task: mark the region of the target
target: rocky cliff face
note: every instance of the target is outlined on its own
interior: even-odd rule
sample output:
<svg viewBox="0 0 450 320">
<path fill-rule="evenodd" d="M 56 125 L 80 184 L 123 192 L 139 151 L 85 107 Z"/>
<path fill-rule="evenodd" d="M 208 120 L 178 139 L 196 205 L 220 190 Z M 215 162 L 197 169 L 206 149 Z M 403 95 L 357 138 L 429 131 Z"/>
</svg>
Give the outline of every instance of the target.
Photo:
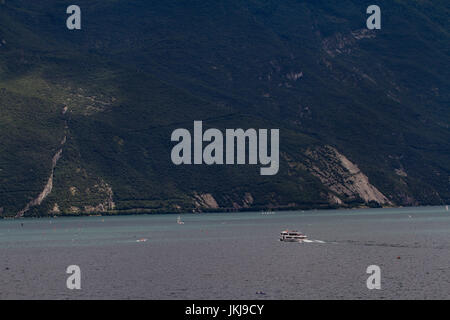
<svg viewBox="0 0 450 320">
<path fill-rule="evenodd" d="M 352 162 L 334 148 L 330 146 L 325 146 L 312 149 L 308 149 L 305 153 L 308 158 L 306 165 L 309 171 L 315 176 L 319 178 L 323 185 L 330 189 L 333 195 L 332 199 L 338 203 L 343 203 L 342 199 L 351 200 L 362 199 L 366 204 L 372 201 L 382 205 L 392 205 L 391 201 L 369 182 L 369 178 L 359 169 L 357 165 Z"/>
</svg>

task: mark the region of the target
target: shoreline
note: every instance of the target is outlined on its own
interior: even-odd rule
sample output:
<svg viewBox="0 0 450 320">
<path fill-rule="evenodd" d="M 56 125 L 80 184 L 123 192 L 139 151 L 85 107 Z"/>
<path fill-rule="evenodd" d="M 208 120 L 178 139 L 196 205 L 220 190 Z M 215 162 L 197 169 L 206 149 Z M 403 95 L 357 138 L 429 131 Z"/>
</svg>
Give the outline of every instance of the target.
<svg viewBox="0 0 450 320">
<path fill-rule="evenodd" d="M 0 220 L 12 220 L 35 219 L 60 218 L 89 217 L 100 217 L 123 216 L 163 215 L 204 215 L 222 213 L 256 212 L 266 211 L 268 208 L 244 208 L 246 209 L 232 210 L 226 209 L 220 210 L 216 209 L 212 209 L 205 211 L 199 211 L 191 212 L 185 211 L 181 212 L 167 211 L 157 211 L 153 210 L 142 211 L 136 210 L 128 212 L 109 212 L 90 214 L 86 213 L 76 214 L 50 215 L 43 215 L 41 216 L 37 215 L 17 217 L 16 216 L 4 217 L 0 217 Z M 325 211 L 345 211 L 360 210 L 387 209 L 418 208 L 430 208 L 443 207 L 445 210 L 446 204 L 440 205 L 432 205 L 410 206 L 386 206 L 374 207 L 364 206 L 346 207 L 326 207 L 304 208 L 281 207 L 277 208 L 271 208 L 274 213 L 279 212 L 287 212 L 300 211 L 304 212 Z"/>
</svg>

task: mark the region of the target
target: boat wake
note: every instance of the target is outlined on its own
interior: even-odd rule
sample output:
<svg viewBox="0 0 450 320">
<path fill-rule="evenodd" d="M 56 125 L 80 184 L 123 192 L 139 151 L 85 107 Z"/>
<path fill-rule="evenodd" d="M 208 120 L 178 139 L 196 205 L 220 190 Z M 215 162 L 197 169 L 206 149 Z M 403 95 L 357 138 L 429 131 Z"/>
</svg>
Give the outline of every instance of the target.
<svg viewBox="0 0 450 320">
<path fill-rule="evenodd" d="M 313 240 L 305 239 L 303 240 L 302 241 L 302 242 L 309 243 L 317 243 L 324 244 L 327 242 L 320 240 Z"/>
</svg>

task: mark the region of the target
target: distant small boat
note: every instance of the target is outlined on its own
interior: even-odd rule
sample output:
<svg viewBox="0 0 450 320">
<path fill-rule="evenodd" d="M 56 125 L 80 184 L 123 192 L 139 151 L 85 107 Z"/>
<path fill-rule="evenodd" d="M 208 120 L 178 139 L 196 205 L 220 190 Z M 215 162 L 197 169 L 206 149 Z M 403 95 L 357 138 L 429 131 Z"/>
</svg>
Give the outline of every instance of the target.
<svg viewBox="0 0 450 320">
<path fill-rule="evenodd" d="M 135 241 L 139 243 L 140 242 L 145 242 L 149 239 L 144 238 L 142 238 Z"/>
<path fill-rule="evenodd" d="M 269 210 L 263 211 L 262 210 L 261 214 L 266 215 L 272 215 L 276 213 L 270 209 Z"/>
<path fill-rule="evenodd" d="M 307 239 L 307 236 L 297 231 L 293 231 L 285 230 L 280 233 L 280 241 L 287 242 L 302 242 Z"/>
<path fill-rule="evenodd" d="M 449 211 L 449 207 L 450 206 L 446 205 L 446 211 Z"/>
<path fill-rule="evenodd" d="M 178 216 L 177 219 L 177 224 L 180 224 L 181 225 L 185 223 L 181 220 L 181 216 Z"/>
</svg>

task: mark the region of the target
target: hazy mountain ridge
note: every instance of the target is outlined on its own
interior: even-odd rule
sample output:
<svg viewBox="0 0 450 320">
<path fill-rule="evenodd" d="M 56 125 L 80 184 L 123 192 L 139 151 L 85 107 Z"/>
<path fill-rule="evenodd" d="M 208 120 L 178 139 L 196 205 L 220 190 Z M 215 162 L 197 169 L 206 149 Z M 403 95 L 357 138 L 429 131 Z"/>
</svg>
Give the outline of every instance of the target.
<svg viewBox="0 0 450 320">
<path fill-rule="evenodd" d="M 78 1 L 83 13 L 82 31 L 70 31 L 65 28 L 65 1 L 26 2 L 10 0 L 0 8 L 0 90 L 0 209 L 3 215 L 15 215 L 42 192 L 51 173 L 52 157 L 57 153 L 62 137 L 68 137 L 54 172 L 52 191 L 39 206 L 30 208 L 26 214 L 74 214 L 102 212 L 157 212 L 213 209 L 218 210 L 253 209 L 271 207 L 300 208 L 369 205 L 367 201 L 356 196 L 343 197 L 315 174 L 306 150 L 322 150 L 331 146 L 359 168 L 368 181 L 388 201 L 372 201 L 370 205 L 442 204 L 450 202 L 449 63 L 449 5 L 443 1 L 380 1 L 383 20 L 382 30 L 372 31 L 365 29 L 365 5 L 355 1 L 283 1 L 152 1 Z M 220 128 L 280 128 L 281 167 L 277 177 L 260 177 L 256 166 L 174 166 L 170 160 L 170 132 L 181 127 L 192 129 L 193 120 L 203 120 L 205 126 Z M 348 190 L 354 188 L 346 177 L 341 176 Z M 336 160 L 329 156 L 330 165 Z"/>
</svg>

